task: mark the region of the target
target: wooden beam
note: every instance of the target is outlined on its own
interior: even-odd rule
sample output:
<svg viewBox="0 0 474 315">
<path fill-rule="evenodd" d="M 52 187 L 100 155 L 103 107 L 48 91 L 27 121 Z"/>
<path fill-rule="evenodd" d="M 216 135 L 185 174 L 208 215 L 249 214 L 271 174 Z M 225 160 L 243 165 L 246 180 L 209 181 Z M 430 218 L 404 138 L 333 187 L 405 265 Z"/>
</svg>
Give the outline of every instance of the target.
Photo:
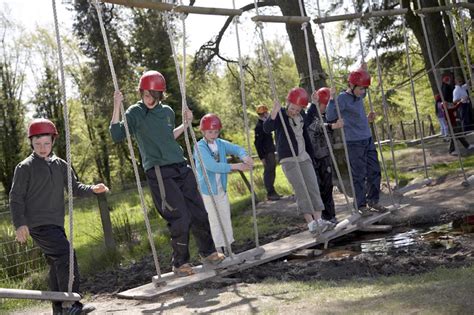
<svg viewBox="0 0 474 315">
<path fill-rule="evenodd" d="M 105 3 L 109 3 L 122 5 L 130 7 L 155 9 L 162 11 L 172 11 L 183 13 L 188 13 L 210 15 L 214 15 L 235 16 L 241 15 L 243 11 L 238 9 L 216 8 L 209 7 L 187 6 L 174 5 L 169 3 L 164 3 L 159 0 L 99 0 Z"/>
<path fill-rule="evenodd" d="M 78 301 L 82 298 L 79 294 L 75 293 L 70 294 L 66 292 L 45 291 L 33 290 L 10 289 L 6 288 L 0 288 L 0 298 L 25 299 L 39 300 L 56 301 Z"/>
<path fill-rule="evenodd" d="M 310 17 L 296 16 L 280 16 L 262 15 L 258 15 L 251 18 L 253 22 L 259 22 L 278 23 L 299 24 L 310 22 Z"/>
<path fill-rule="evenodd" d="M 458 7 L 464 8 L 465 9 L 474 10 L 474 3 L 471 3 L 463 2 L 461 3 L 455 3 L 454 5 Z"/>
<path fill-rule="evenodd" d="M 323 17 L 318 17 L 313 20 L 316 24 L 320 24 L 338 21 L 344 21 L 358 19 L 368 19 L 374 17 L 392 16 L 399 15 L 403 15 L 408 12 L 408 8 L 401 8 L 403 9 L 381 10 L 364 13 L 360 12 L 348 14 L 338 15 Z"/>
<path fill-rule="evenodd" d="M 431 13 L 435 13 L 443 11 L 448 11 L 454 8 L 453 7 L 452 5 L 448 5 L 446 6 L 427 7 L 426 7 L 419 9 L 413 11 L 418 14 Z"/>
</svg>

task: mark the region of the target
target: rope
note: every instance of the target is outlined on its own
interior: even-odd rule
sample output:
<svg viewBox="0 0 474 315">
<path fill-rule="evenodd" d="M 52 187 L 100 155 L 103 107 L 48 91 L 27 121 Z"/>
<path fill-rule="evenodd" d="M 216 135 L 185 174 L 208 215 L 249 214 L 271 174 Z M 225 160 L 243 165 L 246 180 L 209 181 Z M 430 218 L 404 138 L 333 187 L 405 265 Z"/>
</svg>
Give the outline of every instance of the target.
<svg viewBox="0 0 474 315">
<path fill-rule="evenodd" d="M 405 17 L 403 17 L 402 20 L 404 40 L 405 46 L 406 60 L 407 64 L 408 74 L 410 78 L 410 88 L 413 104 L 415 108 L 417 122 L 420 130 L 421 142 L 423 155 L 425 178 L 429 180 L 426 155 L 424 137 L 420 117 L 417 102 L 414 83 L 412 77 L 413 77 L 411 64 L 411 60 L 409 52 L 409 43 L 406 28 Z"/>
<path fill-rule="evenodd" d="M 467 76 L 465 70 L 463 60 L 460 51 L 458 40 L 455 34 L 455 30 L 453 20 L 453 14 L 451 11 L 447 11 L 449 12 L 446 12 L 448 16 L 450 28 L 451 28 L 451 32 L 453 39 L 456 52 L 458 59 L 460 63 L 462 75 L 466 83 L 467 81 Z"/>
<path fill-rule="evenodd" d="M 258 28 L 264 54 L 264 60 L 266 64 L 268 71 L 268 75 L 273 99 L 274 103 L 279 102 L 276 90 L 276 86 L 271 65 L 269 53 L 265 43 L 263 32 L 263 26 L 261 22 L 257 22 L 257 26 Z M 281 110 L 279 110 L 278 113 L 286 138 L 289 144 L 290 150 L 295 163 L 298 175 L 304 184 L 304 179 L 300 164 L 298 162 L 294 147 L 292 142 Z M 308 189 L 306 185 L 304 185 L 304 191 L 312 210 L 315 211 L 314 206 L 310 197 Z M 256 12 L 257 16 L 259 16 L 259 11 L 258 6 L 256 0 L 254 0 L 254 5 Z"/>
<path fill-rule="evenodd" d="M 164 18 L 172 52 L 176 70 L 179 85 L 182 98 L 182 108 L 183 114 L 187 108 L 188 108 L 186 100 L 185 80 L 186 62 L 185 64 L 186 57 L 185 51 L 186 44 L 183 45 L 183 71 L 182 73 L 179 67 L 179 62 L 174 42 L 176 42 L 175 35 L 171 32 L 172 28 L 168 12 L 161 13 Z M 190 125 L 189 130 L 197 155 L 199 161 L 201 165 L 206 186 L 210 194 L 215 213 L 221 230 L 222 231 L 225 245 L 232 260 L 234 257 L 227 237 L 223 225 L 211 187 L 206 168 L 205 168 L 194 131 Z M 187 144 L 188 153 L 190 157 L 190 163 L 194 169 L 191 147 Z M 182 15 L 183 27 L 183 39 L 186 39 L 185 19 L 184 15 Z M 183 120 L 187 118 L 183 115 Z"/>
<path fill-rule="evenodd" d="M 344 128 L 343 126 L 341 129 L 341 135 L 344 149 L 345 157 L 347 164 L 349 178 L 351 186 L 351 189 L 353 197 L 353 212 L 356 213 L 357 211 L 357 201 L 355 191 L 354 182 L 352 174 L 351 167 L 346 140 Z M 321 32 L 325 54 L 328 70 L 328 72 L 331 84 L 331 88 L 335 86 L 334 81 L 334 76 L 332 71 L 332 67 L 330 63 L 330 60 L 326 43 L 324 28 L 324 25 L 320 23 L 319 26 Z M 342 118 L 341 112 L 339 106 L 338 99 L 336 96 L 334 99 L 337 113 L 338 117 Z M 318 16 L 321 16 L 320 5 L 318 0 L 317 3 Z"/>
<path fill-rule="evenodd" d="M 238 51 L 239 69 L 240 83 L 241 97 L 243 109 L 244 122 L 244 126 L 246 135 L 248 153 L 252 152 L 250 140 L 249 119 L 248 120 L 247 109 L 246 97 L 245 88 L 245 83 L 243 63 L 241 52 L 238 23 L 239 21 L 239 17 L 234 15 L 234 20 L 236 35 L 236 39 Z M 255 242 L 257 249 L 259 246 L 259 235 L 257 219 L 256 212 L 256 203 L 254 189 L 254 181 L 253 168 L 251 168 L 250 171 L 251 200 L 252 204 L 253 226 L 254 228 Z M 235 0 L 233 0 L 233 8 L 236 9 Z"/>
<path fill-rule="evenodd" d="M 389 194 L 392 204 L 395 205 L 395 202 L 393 198 L 393 192 L 390 184 L 390 180 L 388 175 L 386 163 L 384 158 L 383 153 L 380 134 L 379 134 L 377 125 L 375 122 L 373 125 L 375 135 L 377 139 L 377 143 L 380 154 L 383 169 L 387 187 L 389 191 Z M 361 52 L 362 62 L 365 62 L 364 46 L 363 45 L 361 33 L 359 28 L 357 28 L 359 43 Z M 374 108 L 372 100 L 371 93 L 369 89 L 367 89 L 367 93 L 370 111 L 374 111 Z M 357 10 L 356 3 L 357 2 L 353 2 L 355 11 Z"/>
<path fill-rule="evenodd" d="M 347 194 L 345 188 L 335 156 L 333 150 L 332 144 L 326 128 L 323 124 L 323 131 L 326 143 L 328 147 L 333 166 L 336 172 L 340 187 L 345 198 L 348 208 L 351 204 Z M 307 29 L 308 23 L 302 23 L 302 29 L 304 33 L 306 53 L 308 64 L 309 74 L 313 73 L 310 51 L 309 41 Z M 305 16 L 303 4 L 303 0 L 299 0 L 299 5 L 301 16 Z M 312 91 L 316 90 L 313 76 L 309 75 L 311 86 Z M 320 109 L 318 105 L 315 105 L 318 115 L 321 122 L 324 122 Z M 330 87 L 333 88 L 333 86 Z"/>
<path fill-rule="evenodd" d="M 473 65 L 471 64 L 470 53 L 469 49 L 468 44 L 467 34 L 464 20 L 464 16 L 463 12 L 460 12 L 461 22 L 461 26 L 463 35 L 463 39 L 466 57 L 470 79 L 469 81 L 470 83 L 471 96 L 474 95 L 474 84 L 473 79 L 474 81 Z M 472 100 L 471 98 L 471 102 L 472 104 Z"/>
<path fill-rule="evenodd" d="M 388 128 L 388 133 L 390 141 L 391 158 L 393 166 L 396 187 L 399 188 L 399 182 L 397 169 L 394 150 L 393 137 L 392 132 L 390 127 L 390 123 L 388 110 L 388 106 L 383 86 L 383 81 L 381 69 L 380 60 L 378 53 L 378 47 L 377 43 L 376 38 L 375 28 L 373 19 L 370 19 L 371 28 L 372 36 L 374 40 L 374 48 L 376 59 L 378 77 L 379 81 L 379 85 L 382 99 L 382 106 L 384 115 Z M 368 1 L 369 7 L 369 13 L 372 13 L 372 9 L 371 0 Z"/>
<path fill-rule="evenodd" d="M 65 77 L 61 42 L 59 30 L 59 25 L 55 0 L 52 0 L 53 11 L 55 28 L 55 32 L 58 49 L 59 64 L 61 80 L 61 90 L 63 106 L 64 106 L 63 113 L 65 128 L 66 155 L 67 165 L 68 198 L 69 222 L 69 268 L 68 289 L 68 293 L 71 294 L 74 280 L 74 258 L 73 241 L 74 237 L 73 232 L 73 199 L 72 176 L 71 158 L 70 137 L 68 108 L 66 94 Z"/>
<path fill-rule="evenodd" d="M 428 39 L 428 35 L 425 23 L 425 14 L 418 14 L 421 19 L 421 23 L 427 49 L 431 66 L 434 70 L 434 62 L 431 50 L 430 43 Z M 447 118 L 448 125 L 453 143 L 456 151 L 460 152 L 459 145 L 454 137 L 454 132 L 450 117 L 447 109 L 445 105 L 443 105 L 445 109 L 445 113 Z M 445 104 L 444 96 L 441 90 L 441 86 L 438 75 L 433 70 L 436 84 L 436 87 L 441 98 L 441 101 Z M 469 183 L 464 168 L 462 160 L 461 154 L 458 154 L 458 158 L 461 170 L 466 183 Z M 421 1 L 417 0 L 418 7 L 421 8 Z"/>
<path fill-rule="evenodd" d="M 154 263 L 158 278 L 161 279 L 161 271 L 159 262 L 149 220 L 143 190 L 141 184 L 140 177 L 133 147 L 127 120 L 123 104 L 121 102 L 120 110 L 123 120 L 127 142 L 134 172 L 141 205 L 144 217 L 148 238 L 152 252 Z M 103 38 L 107 57 L 110 69 L 115 91 L 119 91 L 119 87 L 117 78 L 112 58 L 108 40 L 102 17 L 101 9 L 98 0 L 94 0 L 93 3 L 96 9 Z"/>
</svg>

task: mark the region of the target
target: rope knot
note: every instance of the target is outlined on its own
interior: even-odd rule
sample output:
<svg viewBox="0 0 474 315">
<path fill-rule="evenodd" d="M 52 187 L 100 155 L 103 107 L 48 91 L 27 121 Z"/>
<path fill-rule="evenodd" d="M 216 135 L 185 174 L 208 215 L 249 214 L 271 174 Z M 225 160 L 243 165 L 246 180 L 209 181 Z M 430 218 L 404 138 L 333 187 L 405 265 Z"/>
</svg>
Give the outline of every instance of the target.
<svg viewBox="0 0 474 315">
<path fill-rule="evenodd" d="M 308 22 L 303 22 L 301 28 L 301 30 L 305 30 L 307 28 L 308 24 Z"/>
<path fill-rule="evenodd" d="M 233 18 L 233 23 L 235 24 L 239 24 L 240 22 L 239 16 L 235 15 Z"/>
<path fill-rule="evenodd" d="M 261 21 L 257 21 L 256 24 L 256 25 L 258 28 L 263 29 L 263 23 Z"/>
</svg>

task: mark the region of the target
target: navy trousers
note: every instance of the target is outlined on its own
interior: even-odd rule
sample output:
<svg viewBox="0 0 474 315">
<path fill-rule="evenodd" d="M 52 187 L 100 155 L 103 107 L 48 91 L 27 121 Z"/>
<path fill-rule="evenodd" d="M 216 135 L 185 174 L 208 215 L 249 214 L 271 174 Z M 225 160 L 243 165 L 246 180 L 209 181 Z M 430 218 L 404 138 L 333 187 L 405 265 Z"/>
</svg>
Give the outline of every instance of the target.
<svg viewBox="0 0 474 315">
<path fill-rule="evenodd" d="M 190 257 L 189 252 L 189 232 L 192 232 L 196 240 L 199 252 L 203 256 L 207 256 L 215 252 L 215 247 L 210 230 L 208 215 L 197 187 L 197 183 L 194 175 L 191 169 L 184 163 L 179 163 L 166 166 L 160 167 L 165 189 L 166 201 L 175 210 L 161 209 L 162 203 L 158 184 L 154 167 L 146 171 L 147 180 L 150 187 L 155 205 L 162 217 L 168 222 L 168 226 L 171 236 L 171 243 L 173 250 L 173 255 L 172 260 L 173 266 L 177 267 L 189 262 Z"/>
<path fill-rule="evenodd" d="M 332 164 L 330 155 L 319 159 L 314 159 L 314 166 L 318 181 L 319 188 L 322 200 L 325 208 L 322 212 L 322 218 L 325 220 L 330 220 L 335 217 L 335 208 L 333 196 Z"/>
<path fill-rule="evenodd" d="M 357 209 L 368 204 L 375 204 L 379 201 L 381 177 L 381 171 L 376 149 L 372 138 L 358 141 L 347 141 L 348 152 L 354 184 Z"/>
</svg>

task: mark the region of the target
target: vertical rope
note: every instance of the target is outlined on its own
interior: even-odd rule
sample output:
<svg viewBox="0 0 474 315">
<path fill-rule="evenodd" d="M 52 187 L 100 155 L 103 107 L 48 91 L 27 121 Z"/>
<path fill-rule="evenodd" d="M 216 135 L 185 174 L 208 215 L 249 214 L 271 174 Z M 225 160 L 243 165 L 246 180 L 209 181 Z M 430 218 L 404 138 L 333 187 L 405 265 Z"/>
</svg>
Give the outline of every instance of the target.
<svg viewBox="0 0 474 315">
<path fill-rule="evenodd" d="M 240 84 L 242 107 L 243 105 L 244 126 L 246 135 L 247 147 L 248 154 L 250 155 L 252 151 L 250 140 L 249 119 L 248 120 L 247 109 L 246 97 L 245 88 L 245 81 L 243 64 L 243 60 L 241 52 L 238 23 L 239 23 L 238 16 L 234 16 L 234 21 L 236 33 L 236 38 L 238 51 L 239 69 Z M 254 175 L 253 168 L 251 168 L 250 171 L 251 198 L 252 208 L 253 224 L 255 240 L 256 248 L 260 247 L 259 242 L 259 235 L 257 218 L 256 213 L 256 206 L 254 182 Z M 236 9 L 235 0 L 233 0 L 233 8 Z"/>
<path fill-rule="evenodd" d="M 264 54 L 264 60 L 266 64 L 268 71 L 268 75 L 273 99 L 274 103 L 279 102 L 276 90 L 276 85 L 274 79 L 269 53 L 266 45 L 263 33 L 263 26 L 261 22 L 257 22 L 257 26 L 258 28 Z M 304 176 L 302 172 L 301 167 L 297 159 L 297 156 L 292 142 L 285 122 L 281 110 L 278 113 L 286 138 L 289 144 L 290 149 L 298 174 L 304 184 Z M 310 205 L 313 211 L 315 211 L 314 206 L 310 197 L 308 189 L 305 184 L 304 187 L 304 191 Z M 254 0 L 254 6 L 256 11 L 257 17 L 259 14 L 258 6 L 256 0 Z"/>
<path fill-rule="evenodd" d="M 399 182 L 396 161 L 394 151 L 393 138 L 392 131 L 390 127 L 390 123 L 388 110 L 388 106 L 385 93 L 384 91 L 382 73 L 380 62 L 380 59 L 378 53 L 378 47 L 377 43 L 374 23 L 373 18 L 370 18 L 371 30 L 372 35 L 374 42 L 374 48 L 376 59 L 378 79 L 379 79 L 379 84 L 382 100 L 382 105 L 384 116 L 386 120 L 388 129 L 389 139 L 391 154 L 391 158 L 393 166 L 396 187 L 399 188 Z M 370 14 L 372 11 L 371 0 L 368 0 L 369 10 Z"/>
<path fill-rule="evenodd" d="M 435 80 L 437 89 L 443 103 L 445 104 L 444 96 L 441 90 L 441 85 L 439 81 L 439 77 L 435 71 L 434 60 L 432 55 L 430 43 L 428 38 L 428 34 L 425 23 L 425 14 L 418 14 L 421 19 L 421 23 L 427 49 L 431 66 L 433 69 L 433 73 Z M 451 138 L 454 144 L 456 152 L 458 150 L 458 158 L 461 170 L 466 184 L 468 181 L 464 168 L 459 148 L 459 144 L 457 143 L 453 128 L 447 107 L 443 105 L 445 109 L 445 114 L 447 117 L 448 126 L 451 134 Z M 418 7 L 421 8 L 421 1 L 417 0 Z"/>
<path fill-rule="evenodd" d="M 335 156 L 333 151 L 333 147 L 326 128 L 324 125 L 324 120 L 319 106 L 315 104 L 318 116 L 320 120 L 323 124 L 322 128 L 327 146 L 328 146 L 329 151 L 333 167 L 335 169 L 339 184 L 346 201 L 348 207 L 351 207 L 351 203 L 346 192 L 345 188 Z M 302 23 L 302 29 L 304 33 L 306 52 L 310 80 L 312 92 L 316 90 L 314 81 L 312 64 L 311 59 L 309 42 L 307 28 L 308 23 Z M 305 16 L 303 1 L 299 0 L 299 4 L 300 12 L 301 16 Z M 333 83 L 331 83 L 331 88 L 334 88 Z"/>
<path fill-rule="evenodd" d="M 425 178 L 429 179 L 427 164 L 426 153 L 425 149 L 424 134 L 422 128 L 418 107 L 417 102 L 415 91 L 415 88 L 413 80 L 413 74 L 411 64 L 411 60 L 409 52 L 409 43 L 407 34 L 405 17 L 403 17 L 402 20 L 403 31 L 405 47 L 406 58 L 408 73 L 410 80 L 410 88 L 412 99 L 416 114 L 417 122 L 419 127 L 421 138 L 421 142 L 423 155 Z"/>
<path fill-rule="evenodd" d="M 152 252 L 154 263 L 158 278 L 161 279 L 161 271 L 160 266 L 152 233 L 143 191 L 141 184 L 140 177 L 131 138 L 127 120 L 124 109 L 123 103 L 121 103 L 120 108 L 125 130 L 127 142 L 134 172 L 142 210 L 144 217 L 148 238 Z M 119 87 L 117 78 L 111 54 L 107 36 L 102 17 L 101 9 L 98 0 L 94 0 L 93 3 L 96 9 L 101 31 L 103 38 L 107 57 L 110 69 L 115 91 L 119 91 Z"/>
<path fill-rule="evenodd" d="M 345 157 L 347 164 L 349 178 L 351 186 L 351 189 L 353 197 L 353 213 L 357 213 L 357 201 L 355 191 L 354 182 L 352 174 L 350 159 L 349 158 L 347 145 L 344 128 L 343 126 L 341 129 L 341 135 L 344 149 Z M 334 78 L 334 74 L 333 74 L 327 47 L 326 42 L 324 29 L 324 25 L 320 22 L 319 27 L 321 32 L 323 43 L 324 49 L 331 85 L 333 88 L 335 85 Z M 339 107 L 338 98 L 335 96 L 334 98 L 337 114 L 339 118 L 342 118 L 341 112 Z M 317 0 L 317 4 L 318 16 L 321 17 L 321 12 L 319 2 L 319 0 Z"/>
<path fill-rule="evenodd" d="M 67 164 L 67 176 L 68 198 L 69 224 L 69 268 L 68 289 L 68 293 L 71 294 L 74 280 L 74 256 L 73 241 L 74 237 L 73 232 L 73 197 L 72 178 L 71 155 L 70 141 L 69 118 L 69 112 L 67 104 L 64 67 L 60 35 L 59 30 L 59 24 L 57 14 L 56 1 L 52 0 L 53 14 L 54 16 L 55 32 L 58 50 L 58 54 L 61 80 L 61 90 L 63 106 L 63 113 L 65 129 L 66 154 Z"/>
<path fill-rule="evenodd" d="M 463 60 L 461 54 L 461 50 L 459 46 L 458 40 L 455 33 L 455 28 L 453 20 L 453 15 L 452 11 L 447 10 L 449 11 L 444 12 L 448 15 L 448 18 L 454 43 L 455 48 L 458 59 L 459 60 L 462 74 L 465 81 L 467 84 L 467 76 Z"/>
<path fill-rule="evenodd" d="M 183 72 L 180 70 L 178 57 L 177 55 L 176 48 L 174 44 L 176 41 L 175 37 L 172 31 L 172 27 L 169 18 L 169 13 L 165 12 L 163 15 L 165 22 L 168 35 L 175 65 L 180 90 L 182 97 L 182 101 L 183 113 L 187 108 L 185 84 L 185 78 L 184 76 L 186 63 L 183 63 Z M 210 194 L 212 202 L 220 228 L 223 234 L 224 242 L 232 260 L 234 258 L 234 254 L 233 254 L 226 234 L 223 225 L 211 187 L 206 168 L 205 168 L 201 154 L 198 146 L 196 137 L 194 131 L 190 125 L 190 133 L 199 161 L 201 165 L 206 186 Z M 193 163 L 192 156 L 191 147 L 187 145 L 188 153 L 190 157 L 190 163 Z M 183 37 L 186 38 L 185 27 L 183 30 Z M 186 60 L 186 55 L 184 55 L 182 60 Z M 185 48 L 183 52 L 185 54 Z M 187 45 L 182 45 L 185 47 Z M 185 116 L 182 117 L 185 119 Z M 184 18 L 183 23 L 184 25 Z"/>
<path fill-rule="evenodd" d="M 375 136 L 377 141 L 377 144 L 380 154 L 382 165 L 387 187 L 389 191 L 389 194 L 392 204 L 395 205 L 395 202 L 393 198 L 393 192 L 390 184 L 390 180 L 388 175 L 386 163 L 383 154 L 381 140 L 377 125 L 375 122 L 373 124 Z M 362 36 L 359 28 L 357 28 L 358 38 L 361 52 L 361 56 L 362 62 L 365 62 L 364 45 L 363 47 Z M 374 108 L 371 95 L 370 89 L 367 89 L 368 100 L 370 111 L 374 112 Z M 357 10 L 356 3 L 357 2 L 353 2 L 355 11 Z"/>
<path fill-rule="evenodd" d="M 470 55 L 470 51 L 469 51 L 467 35 L 465 23 L 464 18 L 464 12 L 460 11 L 461 25 L 463 35 L 463 39 L 466 57 L 470 78 L 469 82 L 471 93 L 470 95 L 471 99 L 471 104 L 472 102 L 472 96 L 474 92 L 474 75 L 473 70 L 474 72 L 473 66 L 471 62 Z M 467 80 L 466 83 L 468 82 Z"/>
</svg>

